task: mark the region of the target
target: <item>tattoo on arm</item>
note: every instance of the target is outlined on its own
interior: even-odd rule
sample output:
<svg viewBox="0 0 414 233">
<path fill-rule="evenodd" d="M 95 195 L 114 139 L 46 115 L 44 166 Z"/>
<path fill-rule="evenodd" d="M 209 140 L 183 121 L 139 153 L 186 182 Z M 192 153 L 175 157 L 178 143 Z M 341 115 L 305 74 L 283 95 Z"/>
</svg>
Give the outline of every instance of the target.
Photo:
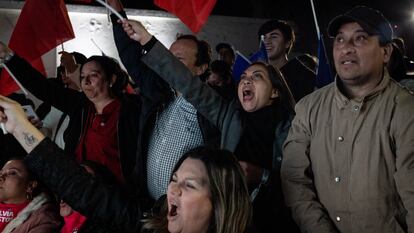
<svg viewBox="0 0 414 233">
<path fill-rule="evenodd" d="M 31 146 L 36 143 L 38 142 L 37 138 L 35 138 L 32 134 L 25 132 L 23 133 L 24 137 L 24 140 L 27 146 Z"/>
</svg>

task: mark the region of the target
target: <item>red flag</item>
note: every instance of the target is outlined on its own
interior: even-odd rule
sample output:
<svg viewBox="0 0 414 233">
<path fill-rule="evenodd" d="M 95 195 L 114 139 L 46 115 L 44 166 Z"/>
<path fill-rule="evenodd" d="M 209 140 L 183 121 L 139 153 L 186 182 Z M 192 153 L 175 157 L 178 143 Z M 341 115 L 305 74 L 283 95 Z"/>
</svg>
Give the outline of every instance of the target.
<svg viewBox="0 0 414 233">
<path fill-rule="evenodd" d="M 175 15 L 195 33 L 198 33 L 203 25 L 206 23 L 207 19 L 211 12 L 217 0 L 154 0 L 154 3 L 158 6 Z"/>
<path fill-rule="evenodd" d="M 60 44 L 75 37 L 65 4 L 64 4 L 63 0 L 26 0 L 26 1 L 22 9 L 18 20 L 13 32 L 9 43 L 9 47 L 20 56 L 24 58 L 31 63 L 34 68 L 45 74 L 45 70 L 41 60 L 41 56 L 55 47 Z M 11 78 L 7 72 L 3 69 L 0 80 L 0 94 L 7 95 L 19 89 L 16 83 Z"/>
</svg>

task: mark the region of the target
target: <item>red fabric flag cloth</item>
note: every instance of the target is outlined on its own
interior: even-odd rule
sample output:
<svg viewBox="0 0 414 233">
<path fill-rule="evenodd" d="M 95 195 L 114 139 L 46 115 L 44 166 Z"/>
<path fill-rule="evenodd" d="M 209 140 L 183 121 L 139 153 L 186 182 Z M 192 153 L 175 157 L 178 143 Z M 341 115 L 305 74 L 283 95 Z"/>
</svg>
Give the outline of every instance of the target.
<svg viewBox="0 0 414 233">
<path fill-rule="evenodd" d="M 192 32 L 197 33 L 199 32 L 202 26 L 206 23 L 207 19 L 211 12 L 217 0 L 154 0 L 154 3 L 161 8 L 175 15 L 185 24 L 189 27 Z"/>
<path fill-rule="evenodd" d="M 26 0 L 9 42 L 9 47 L 16 53 L 31 63 L 34 68 L 45 74 L 45 70 L 41 58 L 42 55 L 54 48 L 58 45 L 75 37 L 65 4 L 63 0 Z M 9 75 L 5 69 L 3 69 L 0 80 L 0 94 L 5 95 L 10 94 L 19 89 L 19 88 Z"/>
</svg>

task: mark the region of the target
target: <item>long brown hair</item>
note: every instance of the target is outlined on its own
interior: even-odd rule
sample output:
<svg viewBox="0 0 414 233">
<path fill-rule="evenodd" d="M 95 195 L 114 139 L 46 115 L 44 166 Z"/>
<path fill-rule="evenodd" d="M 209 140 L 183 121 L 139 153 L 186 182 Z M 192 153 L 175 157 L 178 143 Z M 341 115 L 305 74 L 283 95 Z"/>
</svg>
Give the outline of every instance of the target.
<svg viewBox="0 0 414 233">
<path fill-rule="evenodd" d="M 190 158 L 200 160 L 206 168 L 208 176 L 210 190 L 212 199 L 213 209 L 214 210 L 208 233 L 243 233 L 250 221 L 251 215 L 251 205 L 247 187 L 243 173 L 237 160 L 231 152 L 224 150 L 215 149 L 207 147 L 197 147 L 184 154 L 177 163 L 174 168 L 172 174 L 176 172 L 186 158 Z M 143 231 L 150 229 L 155 232 L 160 233 L 168 232 L 167 228 L 168 222 L 166 217 L 168 210 L 165 199 L 159 207 L 160 213 L 144 221 Z"/>
</svg>

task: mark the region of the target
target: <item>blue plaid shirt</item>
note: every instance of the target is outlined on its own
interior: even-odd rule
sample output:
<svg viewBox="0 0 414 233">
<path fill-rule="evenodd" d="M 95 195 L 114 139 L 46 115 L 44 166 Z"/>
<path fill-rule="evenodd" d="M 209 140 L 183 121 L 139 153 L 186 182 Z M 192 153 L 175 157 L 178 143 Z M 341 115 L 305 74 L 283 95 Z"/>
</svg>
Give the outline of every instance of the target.
<svg viewBox="0 0 414 233">
<path fill-rule="evenodd" d="M 203 144 L 203 137 L 198 122 L 196 109 L 180 95 L 165 108 L 162 112 L 158 113 L 153 131 L 150 137 L 149 143 L 147 165 L 147 181 L 149 193 L 152 198 L 157 199 L 161 196 L 166 193 L 170 178 L 171 173 L 176 163 L 183 154 L 189 150 Z"/>
</svg>

